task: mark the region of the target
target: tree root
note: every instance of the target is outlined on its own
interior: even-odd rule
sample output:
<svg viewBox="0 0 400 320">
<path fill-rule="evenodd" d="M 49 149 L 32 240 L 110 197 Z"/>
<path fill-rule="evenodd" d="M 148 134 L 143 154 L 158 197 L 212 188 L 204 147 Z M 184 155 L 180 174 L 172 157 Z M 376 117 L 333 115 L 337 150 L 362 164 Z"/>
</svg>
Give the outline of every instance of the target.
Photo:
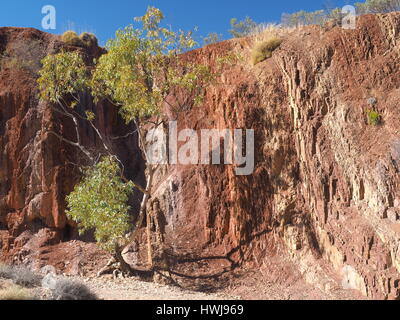
<svg viewBox="0 0 400 320">
<path fill-rule="evenodd" d="M 116 263 L 117 265 L 117 262 L 115 258 L 113 256 L 102 269 L 97 273 L 97 277 L 101 277 L 103 275 L 113 273 L 117 268 Z"/>
</svg>

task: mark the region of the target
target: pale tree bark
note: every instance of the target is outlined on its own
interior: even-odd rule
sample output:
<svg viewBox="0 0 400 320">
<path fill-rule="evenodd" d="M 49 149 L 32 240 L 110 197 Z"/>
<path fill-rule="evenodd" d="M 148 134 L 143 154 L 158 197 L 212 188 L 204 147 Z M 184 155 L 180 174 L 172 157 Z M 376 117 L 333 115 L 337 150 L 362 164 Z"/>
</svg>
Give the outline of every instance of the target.
<svg viewBox="0 0 400 320">
<path fill-rule="evenodd" d="M 139 139 L 139 145 L 146 163 L 146 185 L 144 188 L 135 184 L 135 188 L 144 194 L 141 202 L 137 221 L 133 231 L 125 236 L 128 241 L 128 244 L 135 240 L 145 220 L 146 221 L 147 255 L 147 260 L 150 270 L 153 266 L 153 260 L 152 227 L 152 220 L 149 212 L 147 212 L 147 207 L 151 196 L 154 180 L 154 175 L 159 165 L 152 165 L 146 150 L 144 131 L 138 121 L 135 121 L 136 129 Z M 88 121 L 96 134 L 99 138 L 105 150 L 108 154 L 112 155 L 122 164 L 120 160 L 114 155 L 110 147 L 106 138 L 101 133 L 92 121 L 80 115 L 73 110 L 69 111 L 68 107 L 65 107 L 61 101 L 58 102 L 59 108 L 51 107 L 54 111 L 71 119 L 74 125 L 76 141 L 72 141 L 53 131 L 47 131 L 52 134 L 62 141 L 71 145 L 77 148 L 89 159 L 90 163 L 94 162 L 96 158 L 81 142 L 79 119 Z M 121 271 L 125 274 L 131 274 L 133 270 L 123 257 L 122 253 L 126 245 L 119 243 L 115 245 L 115 249 L 113 257 L 108 261 L 107 265 L 98 272 L 98 276 L 108 272 L 114 268 L 115 263 L 118 263 Z M 154 125 L 160 125 L 158 118 Z"/>
</svg>

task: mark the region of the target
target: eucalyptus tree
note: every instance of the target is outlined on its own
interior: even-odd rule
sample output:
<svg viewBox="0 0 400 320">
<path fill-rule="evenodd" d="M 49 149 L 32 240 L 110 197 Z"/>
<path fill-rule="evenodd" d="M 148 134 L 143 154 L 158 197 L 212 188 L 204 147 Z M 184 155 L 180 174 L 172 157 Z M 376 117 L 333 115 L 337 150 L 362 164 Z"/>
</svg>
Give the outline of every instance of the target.
<svg viewBox="0 0 400 320">
<path fill-rule="evenodd" d="M 124 261 L 121 253 L 124 247 L 135 238 L 146 217 L 148 203 L 152 196 L 154 181 L 154 174 L 160 165 L 152 162 L 146 150 L 145 135 L 149 128 L 158 128 L 166 121 L 165 108 L 177 113 L 183 112 L 188 105 L 195 105 L 201 102 L 206 86 L 212 82 L 214 75 L 208 66 L 191 62 L 182 53 L 192 49 L 197 45 L 191 32 L 177 31 L 161 26 L 164 16 L 160 10 L 150 6 L 145 15 L 134 20 L 141 24 L 140 28 L 130 25 L 116 32 L 115 38 L 108 41 L 106 46 L 107 52 L 94 62 L 94 67 L 87 67 L 80 52 L 63 52 L 43 58 L 43 66 L 38 81 L 42 100 L 50 102 L 54 110 L 74 122 L 76 140 L 69 140 L 52 130 L 48 131 L 61 140 L 74 146 L 87 157 L 91 166 L 84 168 L 83 179 L 67 198 L 69 217 L 78 222 L 81 232 L 94 228 L 97 241 L 112 252 L 126 272 L 130 268 Z M 81 97 L 83 92 L 90 92 L 95 101 L 108 100 L 119 109 L 121 117 L 128 123 L 134 122 L 143 158 L 146 164 L 146 186 L 140 186 L 126 180 L 121 171 L 121 162 L 113 152 L 109 137 L 104 136 L 95 125 L 95 116 L 94 112 L 78 113 L 76 106 L 82 104 Z M 79 126 L 83 120 L 88 122 L 102 142 L 106 154 L 94 153 L 86 148 L 81 142 Z M 135 226 L 130 222 L 127 201 L 134 188 L 138 188 L 143 195 Z M 152 244 L 150 240 L 148 246 L 149 264 L 153 264 Z M 176 91 L 180 93 L 170 100 Z"/>
</svg>

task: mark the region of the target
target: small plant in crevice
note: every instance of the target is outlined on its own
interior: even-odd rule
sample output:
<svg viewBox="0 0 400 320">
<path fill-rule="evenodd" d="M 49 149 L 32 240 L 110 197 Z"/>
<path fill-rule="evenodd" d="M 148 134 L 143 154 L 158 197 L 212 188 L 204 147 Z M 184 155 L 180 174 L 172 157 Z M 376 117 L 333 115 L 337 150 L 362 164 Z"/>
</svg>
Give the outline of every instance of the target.
<svg viewBox="0 0 400 320">
<path fill-rule="evenodd" d="M 371 110 L 367 110 L 368 122 L 369 125 L 378 126 L 381 122 L 381 117 L 380 113 L 374 110 L 370 109 Z"/>
<path fill-rule="evenodd" d="M 273 36 L 268 39 L 255 45 L 252 51 L 252 55 L 251 60 L 252 60 L 252 64 L 255 65 L 271 57 L 272 56 L 272 52 L 278 48 L 281 45 L 282 41 L 279 37 Z"/>
</svg>

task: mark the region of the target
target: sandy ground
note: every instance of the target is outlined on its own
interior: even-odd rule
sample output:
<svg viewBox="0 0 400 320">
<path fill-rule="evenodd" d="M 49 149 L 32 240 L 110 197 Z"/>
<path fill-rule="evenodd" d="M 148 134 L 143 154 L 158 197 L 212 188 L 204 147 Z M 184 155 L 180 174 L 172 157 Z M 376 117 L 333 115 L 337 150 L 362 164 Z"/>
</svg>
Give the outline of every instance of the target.
<svg viewBox="0 0 400 320">
<path fill-rule="evenodd" d="M 254 274 L 250 274 L 246 277 L 242 277 L 241 281 L 236 282 L 234 286 L 230 286 L 220 291 L 214 293 L 198 292 L 185 289 L 175 286 L 162 285 L 152 282 L 145 282 L 136 278 L 114 279 L 110 276 L 104 276 L 100 278 L 96 278 L 70 277 L 73 279 L 83 283 L 102 300 L 156 300 L 160 301 L 165 300 L 251 300 L 255 299 L 264 300 L 330 300 L 334 299 L 345 300 L 351 300 L 364 299 L 357 292 L 349 290 L 337 289 L 332 291 L 328 294 L 307 284 L 300 280 L 294 281 L 292 285 L 288 286 L 277 283 L 265 281 L 260 281 Z M 30 294 L 31 297 L 38 297 L 45 300 L 50 293 L 41 288 L 27 289 L 19 288 Z M 9 280 L 0 279 L 0 290 L 11 287 L 17 287 Z"/>
<path fill-rule="evenodd" d="M 174 286 L 163 285 L 150 282 L 144 282 L 134 278 L 122 279 L 112 279 L 108 277 L 101 278 L 97 278 L 83 279 L 83 281 L 100 299 L 109 300 L 237 300 L 241 297 L 226 294 L 224 293 L 206 293 L 190 291 Z"/>
</svg>

